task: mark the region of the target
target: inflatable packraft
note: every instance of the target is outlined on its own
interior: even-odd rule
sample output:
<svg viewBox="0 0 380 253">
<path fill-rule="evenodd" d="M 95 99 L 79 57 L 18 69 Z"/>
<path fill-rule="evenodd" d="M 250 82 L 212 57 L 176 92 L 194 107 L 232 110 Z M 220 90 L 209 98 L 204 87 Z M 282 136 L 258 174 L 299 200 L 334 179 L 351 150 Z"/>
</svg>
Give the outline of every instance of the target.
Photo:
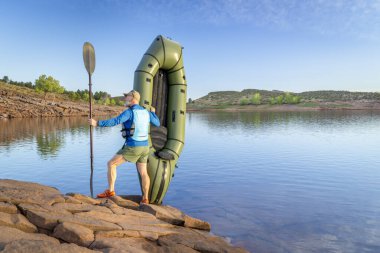
<svg viewBox="0 0 380 253">
<path fill-rule="evenodd" d="M 141 93 L 140 105 L 149 110 L 151 106 L 156 107 L 156 113 L 160 120 L 161 125 L 159 128 L 151 126 L 149 136 L 150 153 L 148 161 L 148 172 L 150 179 L 149 199 L 150 203 L 161 204 L 173 177 L 177 162 L 184 146 L 185 128 L 187 87 L 183 59 L 182 48 L 180 44 L 170 39 L 164 37 L 160 35 L 156 37 L 142 58 L 134 74 L 134 89 Z"/>
</svg>

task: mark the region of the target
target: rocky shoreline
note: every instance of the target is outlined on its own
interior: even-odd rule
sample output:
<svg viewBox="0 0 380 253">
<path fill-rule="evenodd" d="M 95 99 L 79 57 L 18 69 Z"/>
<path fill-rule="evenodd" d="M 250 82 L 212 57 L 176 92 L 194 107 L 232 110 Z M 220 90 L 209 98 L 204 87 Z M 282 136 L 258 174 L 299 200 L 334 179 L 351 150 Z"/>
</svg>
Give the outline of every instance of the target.
<svg viewBox="0 0 380 253">
<path fill-rule="evenodd" d="M 54 95 L 54 97 L 50 97 L 45 100 L 43 95 L 39 94 L 34 91 L 27 88 L 10 85 L 0 84 L 0 118 L 24 118 L 47 117 L 56 117 L 79 116 L 89 116 L 89 104 L 84 102 L 77 102 L 66 99 L 60 95 Z M 93 105 L 93 115 L 116 115 L 123 111 L 125 107 L 115 106 Z"/>
<path fill-rule="evenodd" d="M 35 183 L 1 179 L 0 184 L 0 252 L 7 252 L 110 252 L 129 252 L 133 253 L 146 252 L 209 252 L 247 252 L 245 249 L 231 246 L 226 240 L 210 233 L 210 223 L 188 216 L 174 207 L 139 204 L 139 196 L 117 196 L 107 199 L 96 199 L 80 194 L 75 193 L 61 194 L 57 189 Z"/>
</svg>

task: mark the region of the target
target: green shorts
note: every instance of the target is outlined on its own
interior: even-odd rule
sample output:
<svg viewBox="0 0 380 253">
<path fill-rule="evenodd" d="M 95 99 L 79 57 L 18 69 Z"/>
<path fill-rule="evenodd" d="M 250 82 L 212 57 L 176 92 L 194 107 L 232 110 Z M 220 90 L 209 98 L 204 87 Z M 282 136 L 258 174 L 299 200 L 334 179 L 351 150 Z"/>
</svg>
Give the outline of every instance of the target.
<svg viewBox="0 0 380 253">
<path fill-rule="evenodd" d="M 117 154 L 122 155 L 124 159 L 128 161 L 128 162 L 137 163 L 135 162 L 142 163 L 147 163 L 149 154 L 149 147 L 147 146 L 141 146 L 133 147 L 129 146 L 125 146 L 117 152 Z"/>
</svg>

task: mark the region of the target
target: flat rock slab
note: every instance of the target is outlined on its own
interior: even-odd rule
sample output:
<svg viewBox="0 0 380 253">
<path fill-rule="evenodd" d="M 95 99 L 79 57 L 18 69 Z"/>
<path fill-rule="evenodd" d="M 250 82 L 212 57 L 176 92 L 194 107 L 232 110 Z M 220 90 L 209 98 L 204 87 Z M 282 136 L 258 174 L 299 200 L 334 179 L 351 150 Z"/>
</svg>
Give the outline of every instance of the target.
<svg viewBox="0 0 380 253">
<path fill-rule="evenodd" d="M 151 214 L 161 220 L 169 223 L 174 225 L 183 226 L 185 222 L 185 217 L 184 213 L 177 209 L 173 207 L 169 206 L 160 206 L 149 204 L 143 204 L 141 205 L 140 206 L 140 211 L 143 211 Z"/>
<path fill-rule="evenodd" d="M 2 253 L 31 253 L 39 252 L 37 253 L 65 253 L 70 252 L 81 253 L 85 253 L 100 252 L 96 251 L 83 247 L 81 247 L 75 244 L 66 244 L 68 243 L 58 244 L 47 241 L 31 240 L 22 239 L 22 240 L 13 241 L 5 246 Z"/>
<path fill-rule="evenodd" d="M 127 210 L 122 214 L 113 214 L 115 213 L 108 214 L 101 212 L 96 211 L 94 210 L 95 211 L 84 212 L 75 214 L 75 216 L 88 218 L 97 219 L 113 223 L 126 222 L 128 222 L 132 224 L 160 224 L 164 226 L 168 226 L 172 227 L 173 226 L 165 222 L 159 220 L 155 217 L 152 215 L 142 212 L 135 211 L 131 210 Z"/>
<path fill-rule="evenodd" d="M 80 204 L 84 203 L 79 200 L 71 196 L 64 196 L 65 202 L 66 203 Z"/>
<path fill-rule="evenodd" d="M 85 203 L 95 205 L 99 205 L 101 202 L 102 201 L 98 199 L 94 199 L 88 196 L 82 194 L 74 193 L 67 193 L 66 195 L 71 197 L 82 203 Z"/>
<path fill-rule="evenodd" d="M 126 208 L 137 210 L 139 208 L 139 204 L 138 204 L 135 202 L 127 199 L 120 196 L 114 196 L 109 198 L 119 206 Z"/>
<path fill-rule="evenodd" d="M 120 230 L 122 229 L 119 225 L 99 219 L 91 217 L 79 215 L 82 214 L 86 214 L 84 213 L 78 213 L 69 218 L 67 217 L 59 220 L 61 221 L 59 222 L 69 222 L 81 225 L 87 227 L 92 230 L 95 231 L 105 231 Z"/>
<path fill-rule="evenodd" d="M 14 204 L 27 203 L 46 204 L 50 205 L 61 202 L 62 204 L 65 200 L 60 192 L 56 189 L 51 187 L 45 186 L 35 183 L 26 182 L 4 179 L 0 179 L 0 201 L 6 201 Z"/>
<path fill-rule="evenodd" d="M 95 250 L 108 249 L 113 249 L 114 252 L 119 252 L 142 253 L 147 253 L 162 252 L 157 244 L 141 238 L 106 238 L 102 237 L 97 239 L 91 244 L 90 248 Z"/>
<path fill-rule="evenodd" d="M 203 236 L 200 234 L 191 234 L 186 233 L 182 234 L 173 234 L 160 237 L 158 241 L 158 245 L 170 247 L 174 245 L 179 244 L 193 249 L 200 252 L 219 253 L 221 252 L 226 253 L 249 253 L 245 249 L 233 247 L 228 243 L 222 239 L 218 237 L 210 236 Z"/>
<path fill-rule="evenodd" d="M 71 215 L 72 213 L 64 209 L 49 205 L 30 204 L 28 203 L 22 203 L 18 205 L 18 207 L 22 212 L 25 216 L 28 210 L 32 210 L 46 212 L 51 212 L 56 214 L 67 215 Z"/>
<path fill-rule="evenodd" d="M 70 222 L 84 226 L 89 228 L 95 231 L 121 230 L 121 227 L 115 224 L 101 220 L 97 218 L 92 217 L 69 214 L 65 215 L 61 213 L 50 212 L 35 210 L 28 210 L 26 216 L 29 220 L 32 223 L 38 227 L 43 229 L 52 230 L 61 222 Z"/>
<path fill-rule="evenodd" d="M 81 246 L 88 247 L 94 240 L 94 232 L 90 229 L 86 227 L 80 225 L 67 222 L 63 222 L 55 227 L 54 231 L 52 235 L 53 237 L 58 238 L 70 243 L 74 243 Z"/>
<path fill-rule="evenodd" d="M 118 205 L 113 201 L 110 199 L 105 199 L 101 204 L 101 206 L 104 206 L 110 209 L 114 214 L 121 215 L 135 215 L 139 217 L 150 218 L 157 218 L 153 215 L 145 212 L 138 211 L 138 207 L 140 206 L 136 206 L 136 208 L 126 208 Z"/>
<path fill-rule="evenodd" d="M 63 209 L 68 211 L 72 213 L 86 212 L 91 211 L 95 211 L 102 212 L 110 214 L 114 213 L 108 208 L 103 206 L 94 205 L 85 203 L 84 204 L 64 203 L 57 203 L 53 205 L 53 206 L 58 209 Z"/>
<path fill-rule="evenodd" d="M 18 213 L 18 210 L 16 206 L 11 203 L 4 202 L 0 202 L 0 212 L 8 213 L 10 214 L 14 214 Z"/>
<path fill-rule="evenodd" d="M 149 204 L 144 204 L 140 206 L 140 210 L 151 214 L 161 220 L 169 223 L 174 225 L 187 227 L 197 229 L 209 231 L 211 230 L 211 226 L 209 223 L 196 218 L 194 218 L 185 214 L 181 211 L 173 207 L 169 206 L 160 206 Z"/>
<path fill-rule="evenodd" d="M 120 231 L 101 231 L 96 233 L 97 238 L 123 238 L 128 237 L 139 238 L 143 238 L 151 241 L 155 241 L 159 238 L 159 234 L 157 233 L 144 231 L 134 230 L 122 230 Z"/>
<path fill-rule="evenodd" d="M 6 226 L 16 228 L 25 232 L 32 233 L 37 232 L 37 230 L 36 226 L 31 223 L 27 218 L 20 214 L 14 214 L 4 213 L 0 212 L 0 226 Z"/>
<path fill-rule="evenodd" d="M 211 230 L 211 226 L 210 223 L 207 222 L 190 216 L 186 215 L 184 217 L 184 226 L 187 227 L 192 228 L 209 231 Z"/>
<path fill-rule="evenodd" d="M 70 219 L 72 218 L 72 214 L 67 215 L 63 215 L 63 214 L 45 211 L 35 210 L 27 210 L 26 212 L 26 216 L 31 223 L 40 228 L 42 228 L 48 230 L 53 230 L 56 225 L 58 225 L 60 219 Z"/>
<path fill-rule="evenodd" d="M 28 240 L 47 241 L 54 244 L 59 244 L 59 241 L 56 239 L 43 234 L 35 233 L 27 233 L 15 228 L 0 226 L 0 250 L 1 250 L 8 244 L 14 241 L 21 240 L 23 239 Z"/>
</svg>

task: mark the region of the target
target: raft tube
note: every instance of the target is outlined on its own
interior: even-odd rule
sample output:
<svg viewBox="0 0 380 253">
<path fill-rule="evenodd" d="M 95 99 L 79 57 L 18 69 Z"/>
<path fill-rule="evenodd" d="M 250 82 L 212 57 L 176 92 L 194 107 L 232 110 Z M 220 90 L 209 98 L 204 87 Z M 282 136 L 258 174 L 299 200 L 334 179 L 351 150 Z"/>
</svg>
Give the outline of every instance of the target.
<svg viewBox="0 0 380 253">
<path fill-rule="evenodd" d="M 161 204 L 173 177 L 177 162 L 184 146 L 185 128 L 187 87 L 182 54 L 182 48 L 180 44 L 174 41 L 159 35 L 154 40 L 142 58 L 134 74 L 134 89 L 141 94 L 140 105 L 149 110 L 151 106 L 156 106 L 156 113 L 160 119 L 161 128 L 165 130 L 165 138 L 162 146 L 157 150 L 152 142 L 152 126 L 149 136 L 150 153 L 147 167 L 150 180 L 149 198 L 150 203 Z M 164 156 L 158 154 L 162 153 L 167 154 Z"/>
</svg>

